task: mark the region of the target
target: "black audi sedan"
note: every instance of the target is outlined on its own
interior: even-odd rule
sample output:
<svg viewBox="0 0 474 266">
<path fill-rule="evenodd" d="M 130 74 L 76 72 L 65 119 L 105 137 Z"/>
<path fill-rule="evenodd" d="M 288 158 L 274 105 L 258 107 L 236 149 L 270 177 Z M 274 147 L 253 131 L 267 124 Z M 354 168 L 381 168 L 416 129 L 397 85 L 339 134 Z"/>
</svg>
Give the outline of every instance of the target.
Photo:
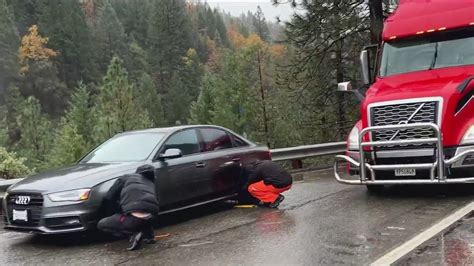
<svg viewBox="0 0 474 266">
<path fill-rule="evenodd" d="M 171 212 L 211 202 L 235 197 L 240 193 L 246 178 L 242 173 L 242 166 L 255 160 L 270 160 L 270 153 L 267 147 L 253 143 L 225 128 L 205 125 L 206 126 L 183 126 L 151 129 L 121 133 L 113 137 L 93 150 L 76 164 L 72 166 L 28 177 L 8 189 L 3 202 L 5 213 L 5 228 L 11 230 L 44 234 L 66 233 L 84 231 L 95 228 L 97 222 L 104 215 L 103 198 L 117 177 L 134 172 L 141 165 L 150 164 L 156 167 L 156 189 L 160 204 L 160 214 Z"/>
</svg>

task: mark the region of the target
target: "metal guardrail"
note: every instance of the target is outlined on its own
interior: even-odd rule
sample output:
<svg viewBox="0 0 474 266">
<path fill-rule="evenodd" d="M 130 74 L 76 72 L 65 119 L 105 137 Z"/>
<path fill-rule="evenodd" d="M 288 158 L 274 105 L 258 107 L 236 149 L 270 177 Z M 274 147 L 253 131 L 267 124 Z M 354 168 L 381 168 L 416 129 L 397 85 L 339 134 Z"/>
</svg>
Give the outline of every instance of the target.
<svg viewBox="0 0 474 266">
<path fill-rule="evenodd" d="M 302 159 L 313 157 L 328 155 L 340 154 L 344 152 L 346 147 L 346 142 L 334 142 L 332 143 L 325 143 L 321 144 L 300 146 L 294 147 L 275 149 L 271 149 L 272 160 L 277 161 L 293 160 L 293 168 L 302 168 Z M 4 193 L 8 187 L 22 180 L 22 178 L 17 179 L 0 180 L 0 199 L 2 198 Z"/>
<path fill-rule="evenodd" d="M 273 161 L 296 160 L 299 160 L 311 157 L 315 157 L 319 156 L 340 154 L 344 152 L 346 148 L 346 142 L 334 142 L 330 143 L 326 143 L 320 144 L 299 146 L 286 148 L 274 149 L 271 150 L 272 158 Z"/>
</svg>

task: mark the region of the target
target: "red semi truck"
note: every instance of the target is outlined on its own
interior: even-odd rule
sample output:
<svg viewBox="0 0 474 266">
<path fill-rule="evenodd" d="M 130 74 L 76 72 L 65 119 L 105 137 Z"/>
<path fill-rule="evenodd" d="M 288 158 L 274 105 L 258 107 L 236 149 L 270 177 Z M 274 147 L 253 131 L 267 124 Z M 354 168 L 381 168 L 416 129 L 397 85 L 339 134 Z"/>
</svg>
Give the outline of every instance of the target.
<svg viewBox="0 0 474 266">
<path fill-rule="evenodd" d="M 338 83 L 338 91 L 350 91 L 356 93 L 361 102 L 360 119 L 351 131 L 347 140 L 347 153 L 336 157 L 334 168 L 336 180 L 346 184 L 367 185 L 368 191 L 379 191 L 384 185 L 397 184 L 437 184 L 474 182 L 474 0 L 401 0 L 396 10 L 385 22 L 380 45 L 365 47 L 360 56 L 364 83 L 369 87 L 364 94 L 361 90 L 352 90 L 350 82 Z"/>
</svg>

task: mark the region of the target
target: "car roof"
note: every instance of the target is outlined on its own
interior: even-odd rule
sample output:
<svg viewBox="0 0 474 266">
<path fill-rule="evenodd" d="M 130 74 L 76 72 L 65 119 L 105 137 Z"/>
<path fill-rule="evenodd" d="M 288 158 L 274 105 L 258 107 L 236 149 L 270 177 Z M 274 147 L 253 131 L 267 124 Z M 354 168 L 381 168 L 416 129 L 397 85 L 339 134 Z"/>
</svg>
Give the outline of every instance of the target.
<svg viewBox="0 0 474 266">
<path fill-rule="evenodd" d="M 168 134 L 185 129 L 196 128 L 209 128 L 209 127 L 218 129 L 222 129 L 228 132 L 235 134 L 237 134 L 228 129 L 220 126 L 212 125 L 185 125 L 181 126 L 166 127 L 160 128 L 154 128 L 139 130 L 129 131 L 117 134 L 117 135 L 121 135 L 139 133 L 161 133 Z"/>
</svg>

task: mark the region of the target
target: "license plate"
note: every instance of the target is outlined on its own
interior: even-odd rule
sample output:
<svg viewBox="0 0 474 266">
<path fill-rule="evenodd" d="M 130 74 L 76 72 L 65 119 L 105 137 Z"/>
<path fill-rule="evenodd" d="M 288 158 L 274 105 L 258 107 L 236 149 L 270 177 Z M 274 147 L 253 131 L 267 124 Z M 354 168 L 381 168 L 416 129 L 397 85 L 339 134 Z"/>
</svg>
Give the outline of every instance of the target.
<svg viewBox="0 0 474 266">
<path fill-rule="evenodd" d="M 415 176 L 416 174 L 416 170 L 414 169 L 395 169 L 395 176 Z"/>
<path fill-rule="evenodd" d="M 27 210 L 15 210 L 14 208 L 13 213 L 13 221 L 22 221 L 27 222 L 28 220 L 28 214 Z"/>
</svg>

